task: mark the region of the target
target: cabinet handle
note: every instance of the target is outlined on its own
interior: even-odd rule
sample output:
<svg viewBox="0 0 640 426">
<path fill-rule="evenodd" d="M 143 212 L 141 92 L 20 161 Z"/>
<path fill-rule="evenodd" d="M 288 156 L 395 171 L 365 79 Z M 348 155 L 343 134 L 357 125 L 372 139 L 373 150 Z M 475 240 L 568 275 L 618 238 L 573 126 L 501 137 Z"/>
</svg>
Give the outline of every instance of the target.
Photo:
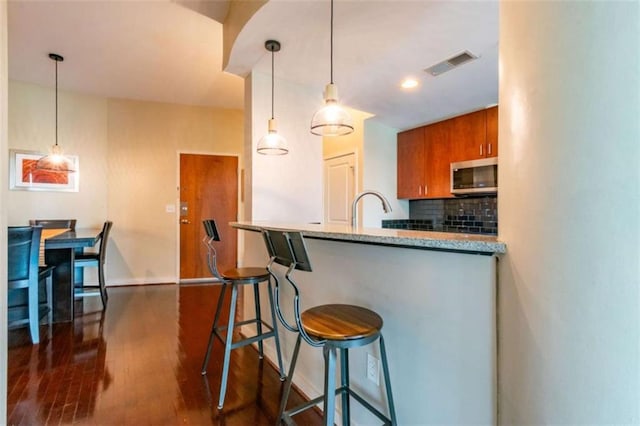
<svg viewBox="0 0 640 426">
<path fill-rule="evenodd" d="M 483 153 L 483 146 L 481 143 L 480 148 L 480 156 L 481 156 L 485 155 Z"/>
<path fill-rule="evenodd" d="M 424 195 L 427 195 L 428 193 L 428 188 L 427 184 L 425 184 L 424 189 Z"/>
<path fill-rule="evenodd" d="M 422 195 L 422 185 L 419 185 L 419 195 Z"/>
<path fill-rule="evenodd" d="M 488 144 L 488 155 L 491 155 L 492 153 L 492 144 Z"/>
</svg>

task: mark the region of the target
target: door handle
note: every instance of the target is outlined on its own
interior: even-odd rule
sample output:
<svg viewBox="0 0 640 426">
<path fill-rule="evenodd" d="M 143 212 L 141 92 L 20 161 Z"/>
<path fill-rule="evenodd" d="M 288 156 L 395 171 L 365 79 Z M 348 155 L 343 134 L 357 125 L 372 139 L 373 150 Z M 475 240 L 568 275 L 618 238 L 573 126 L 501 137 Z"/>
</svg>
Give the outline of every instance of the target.
<svg viewBox="0 0 640 426">
<path fill-rule="evenodd" d="M 187 219 L 181 219 L 180 222 L 180 224 L 190 224 L 191 222 Z"/>
</svg>

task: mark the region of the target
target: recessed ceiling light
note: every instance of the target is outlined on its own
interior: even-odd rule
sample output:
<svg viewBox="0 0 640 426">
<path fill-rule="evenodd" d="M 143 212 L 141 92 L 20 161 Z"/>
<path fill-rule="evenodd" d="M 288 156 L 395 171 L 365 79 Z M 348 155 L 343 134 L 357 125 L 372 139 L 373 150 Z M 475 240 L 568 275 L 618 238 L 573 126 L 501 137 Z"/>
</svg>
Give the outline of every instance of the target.
<svg viewBox="0 0 640 426">
<path fill-rule="evenodd" d="M 412 78 L 406 78 L 402 81 L 401 86 L 402 88 L 406 89 L 410 89 L 414 88 L 418 86 L 418 82 L 416 79 Z"/>
</svg>

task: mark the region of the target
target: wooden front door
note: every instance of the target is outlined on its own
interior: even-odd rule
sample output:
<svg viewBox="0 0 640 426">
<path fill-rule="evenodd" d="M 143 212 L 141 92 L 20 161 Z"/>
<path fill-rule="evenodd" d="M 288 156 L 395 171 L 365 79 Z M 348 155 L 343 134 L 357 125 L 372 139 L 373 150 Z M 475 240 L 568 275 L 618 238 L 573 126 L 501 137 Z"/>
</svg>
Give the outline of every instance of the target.
<svg viewBox="0 0 640 426">
<path fill-rule="evenodd" d="M 221 241 L 214 244 L 216 249 L 219 270 L 235 267 L 237 258 L 237 231 L 229 226 L 229 222 L 237 221 L 238 191 L 238 158 L 234 156 L 202 155 L 193 154 L 180 154 L 180 202 L 178 219 L 180 223 L 180 279 L 210 278 L 211 274 L 207 268 L 206 249 L 202 241 L 205 233 L 202 221 L 211 218 L 216 221 Z"/>
</svg>

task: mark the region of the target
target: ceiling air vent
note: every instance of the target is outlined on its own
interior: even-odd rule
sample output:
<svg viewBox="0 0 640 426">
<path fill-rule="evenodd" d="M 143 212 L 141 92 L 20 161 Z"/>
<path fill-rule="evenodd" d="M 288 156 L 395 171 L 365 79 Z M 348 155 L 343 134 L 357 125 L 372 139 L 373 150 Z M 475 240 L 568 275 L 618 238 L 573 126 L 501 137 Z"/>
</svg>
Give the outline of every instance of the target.
<svg viewBox="0 0 640 426">
<path fill-rule="evenodd" d="M 433 76 L 437 76 L 463 64 L 478 58 L 479 57 L 467 51 L 465 51 L 457 55 L 434 65 L 424 70 Z"/>
</svg>

